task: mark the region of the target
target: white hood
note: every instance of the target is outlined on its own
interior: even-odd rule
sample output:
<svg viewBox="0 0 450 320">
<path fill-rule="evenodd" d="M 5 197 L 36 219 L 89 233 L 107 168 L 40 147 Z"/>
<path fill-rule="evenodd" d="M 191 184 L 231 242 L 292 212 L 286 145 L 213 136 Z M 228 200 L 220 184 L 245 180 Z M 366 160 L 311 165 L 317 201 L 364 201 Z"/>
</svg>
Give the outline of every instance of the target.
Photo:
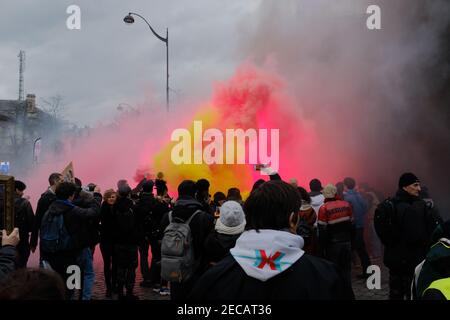
<svg viewBox="0 0 450 320">
<path fill-rule="evenodd" d="M 250 230 L 244 232 L 238 239 L 235 247 L 230 250 L 231 254 L 243 269 L 248 276 L 265 281 L 279 274 L 287 269 L 301 257 L 304 253 L 303 249 L 304 241 L 302 237 L 286 231 L 268 230 L 259 230 L 259 233 L 254 230 Z"/>
</svg>

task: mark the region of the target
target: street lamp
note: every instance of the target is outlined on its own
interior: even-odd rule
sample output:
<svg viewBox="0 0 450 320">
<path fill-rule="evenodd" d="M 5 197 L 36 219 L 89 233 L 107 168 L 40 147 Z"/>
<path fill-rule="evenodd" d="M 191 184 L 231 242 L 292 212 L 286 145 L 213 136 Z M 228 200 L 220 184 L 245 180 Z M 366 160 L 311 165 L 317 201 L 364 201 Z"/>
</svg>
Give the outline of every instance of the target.
<svg viewBox="0 0 450 320">
<path fill-rule="evenodd" d="M 157 33 L 154 30 L 145 18 L 137 13 L 129 12 L 129 14 L 123 19 L 125 23 L 130 24 L 134 23 L 134 19 L 132 15 L 138 16 L 139 17 L 143 19 L 147 24 L 154 35 L 160 40 L 164 42 L 165 42 L 166 46 L 166 103 L 167 113 L 169 110 L 169 63 L 168 52 L 169 48 L 168 45 L 168 28 L 166 28 L 166 38 L 162 37 Z"/>
</svg>

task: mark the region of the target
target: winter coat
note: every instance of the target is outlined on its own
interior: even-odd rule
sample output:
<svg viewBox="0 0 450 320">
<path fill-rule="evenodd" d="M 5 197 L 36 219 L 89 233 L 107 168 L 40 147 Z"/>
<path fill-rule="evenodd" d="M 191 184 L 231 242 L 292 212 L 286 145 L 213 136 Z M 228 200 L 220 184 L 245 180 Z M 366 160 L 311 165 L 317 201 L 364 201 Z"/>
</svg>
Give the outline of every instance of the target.
<svg viewBox="0 0 450 320">
<path fill-rule="evenodd" d="M 114 232 L 116 215 L 113 206 L 104 201 L 101 206 L 100 223 L 100 243 L 113 243 L 113 239 L 115 235 L 115 230 Z"/>
<path fill-rule="evenodd" d="M 82 230 L 83 236 L 84 240 L 88 247 L 93 247 L 100 242 L 99 226 L 100 220 L 100 213 L 96 218 L 90 219 L 88 221 L 85 228 Z M 81 208 L 90 208 L 90 203 L 93 199 L 92 194 L 82 191 L 77 199 L 73 201 L 73 204 Z M 101 198 L 97 198 L 97 202 L 101 203 Z M 101 196 L 97 193 L 97 197 Z"/>
<path fill-rule="evenodd" d="M 318 216 L 319 232 L 319 240 L 323 249 L 330 243 L 347 242 L 351 242 L 352 232 L 352 209 L 350 204 L 346 201 L 334 199 L 326 199 L 324 204 L 320 207 Z"/>
<path fill-rule="evenodd" d="M 56 196 L 54 192 L 50 188 L 45 192 L 43 193 L 38 201 L 36 210 L 35 217 L 34 229 L 31 235 L 30 244 L 31 247 L 37 247 L 42 218 L 49 208 L 52 203 L 56 200 Z"/>
<path fill-rule="evenodd" d="M 214 218 L 209 214 L 202 211 L 202 213 L 198 213 L 191 221 L 189 225 L 193 239 L 194 256 L 196 260 L 200 260 L 198 270 L 197 268 L 197 273 L 201 273 L 206 269 L 207 263 L 204 250 L 204 245 L 206 238 L 214 227 Z M 172 212 L 172 218 L 178 218 L 184 221 L 188 220 L 192 214 L 198 210 L 202 210 L 203 206 L 196 200 L 192 197 L 186 196 L 180 196 L 176 202 Z M 164 215 L 161 224 L 161 230 L 165 230 L 169 223 L 168 213 Z"/>
<path fill-rule="evenodd" d="M 355 227 L 358 228 L 363 228 L 365 225 L 368 210 L 368 206 L 366 200 L 362 197 L 360 193 L 359 193 L 354 190 L 348 190 L 344 195 L 344 200 L 348 202 L 352 205 L 352 209 Z"/>
<path fill-rule="evenodd" d="M 114 227 L 114 243 L 120 245 L 138 245 L 140 238 L 141 233 L 142 235 L 142 229 L 138 222 L 133 201 L 131 199 L 118 197 L 117 201 L 114 205 L 115 218 Z"/>
<path fill-rule="evenodd" d="M 395 213 L 394 222 L 397 227 L 399 235 L 397 240 L 393 245 L 385 246 L 384 259 L 384 264 L 389 268 L 401 272 L 413 273 L 415 268 L 421 261 L 425 259 L 430 243 L 432 233 L 442 219 L 426 205 L 426 202 L 417 197 L 409 195 L 405 190 L 399 190 L 394 198 L 395 208 Z"/>
<path fill-rule="evenodd" d="M 88 227 L 91 222 L 99 218 L 100 214 L 100 210 L 101 194 L 95 194 L 91 201 L 87 204 L 87 208 L 78 207 L 67 201 L 55 200 L 50 206 L 46 214 L 57 216 L 62 214 L 64 218 L 64 224 L 69 234 L 72 238 L 74 247 L 72 251 L 76 254 L 82 249 L 88 247 L 91 241 L 89 237 Z M 45 256 L 45 252 L 40 253 Z"/>
<path fill-rule="evenodd" d="M 162 232 L 160 229 L 161 221 L 164 214 L 169 211 L 167 204 L 160 201 L 155 198 L 152 193 L 146 193 L 142 192 L 140 195 L 138 200 L 135 205 L 135 211 L 137 220 L 139 225 L 141 226 L 140 235 L 141 241 L 145 238 L 149 240 L 152 239 L 162 239 Z"/>
<path fill-rule="evenodd" d="M 206 259 L 210 265 L 218 262 L 228 255 L 230 254 L 230 249 L 234 247 L 237 240 L 241 234 L 230 235 L 219 233 L 215 230 L 210 232 L 205 241 L 204 247 Z"/>
<path fill-rule="evenodd" d="M 30 233 L 34 231 L 35 217 L 30 202 L 26 199 L 22 197 L 16 197 L 14 201 L 14 206 L 15 214 L 14 221 L 15 227 L 19 228 L 19 232 L 20 242 L 18 247 L 27 246 L 29 245 Z"/>
<path fill-rule="evenodd" d="M 263 300 L 267 301 L 280 300 L 318 300 L 353 299 L 352 289 L 346 286 L 335 266 L 325 260 L 308 255 L 301 249 L 304 240 L 300 237 L 285 231 L 267 230 L 250 230 L 243 233 L 237 241 L 235 247 L 230 251 L 231 255 L 226 257 L 210 269 L 198 280 L 190 294 L 189 299 L 197 301 L 248 300 Z"/>
</svg>

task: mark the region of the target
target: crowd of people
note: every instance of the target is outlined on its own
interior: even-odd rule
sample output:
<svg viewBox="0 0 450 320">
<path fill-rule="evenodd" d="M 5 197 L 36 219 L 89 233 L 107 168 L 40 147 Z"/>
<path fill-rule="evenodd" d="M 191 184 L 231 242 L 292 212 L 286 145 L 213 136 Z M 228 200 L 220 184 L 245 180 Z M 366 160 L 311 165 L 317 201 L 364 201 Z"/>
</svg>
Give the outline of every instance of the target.
<svg viewBox="0 0 450 320">
<path fill-rule="evenodd" d="M 80 180 L 65 181 L 59 172 L 49 175 L 49 186 L 38 201 L 35 215 L 29 200 L 23 196 L 27 185 L 21 181 L 15 180 L 15 229 L 9 235 L 3 230 L 0 254 L 0 299 L 76 299 L 75 289 L 67 284 L 71 275 L 69 266 L 78 266 L 82 270 L 78 299 L 91 300 L 95 277 L 93 253 L 98 244 L 102 255 L 106 298 L 138 300 L 134 290 L 138 265 L 142 274 L 140 286 L 149 288 L 176 301 L 188 300 L 271 299 L 355 299 L 352 284 L 352 268 L 358 261 L 361 266 L 361 280 L 370 277 L 368 269 L 374 260 L 382 259 L 389 272 L 389 299 L 450 299 L 450 223 L 442 220 L 427 192 L 415 174 L 405 173 L 399 178 L 398 192 L 388 200 L 365 184 L 357 185 L 356 180 L 348 176 L 340 182 L 323 186 L 319 179 L 309 181 L 309 192 L 294 179 L 286 183 L 276 172 L 269 172 L 270 181 L 257 180 L 245 202 L 238 188 L 232 187 L 226 192 L 217 192 L 211 197 L 209 180 L 182 180 L 177 189 L 178 199 L 172 199 L 162 172 L 153 180 L 146 177 L 133 189 L 126 180 L 119 180 L 115 189 L 108 189 L 103 194 L 93 182 L 84 187 Z M 39 269 L 27 268 L 28 257 L 39 248 Z"/>
</svg>

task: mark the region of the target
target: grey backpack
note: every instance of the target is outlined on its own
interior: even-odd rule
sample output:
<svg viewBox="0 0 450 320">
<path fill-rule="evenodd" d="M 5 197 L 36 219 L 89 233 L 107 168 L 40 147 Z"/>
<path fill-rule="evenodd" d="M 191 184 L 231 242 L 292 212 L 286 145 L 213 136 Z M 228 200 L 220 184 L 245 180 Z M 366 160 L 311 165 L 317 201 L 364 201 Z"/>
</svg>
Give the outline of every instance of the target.
<svg viewBox="0 0 450 320">
<path fill-rule="evenodd" d="M 200 210 L 195 211 L 187 221 L 184 221 L 178 218 L 172 219 L 172 212 L 169 212 L 169 225 L 166 227 L 162 241 L 161 248 L 161 276 L 164 280 L 181 283 L 190 279 L 198 266 L 198 261 L 195 261 L 193 244 L 193 240 L 189 224 L 196 215 L 197 214 L 203 212 Z"/>
</svg>

